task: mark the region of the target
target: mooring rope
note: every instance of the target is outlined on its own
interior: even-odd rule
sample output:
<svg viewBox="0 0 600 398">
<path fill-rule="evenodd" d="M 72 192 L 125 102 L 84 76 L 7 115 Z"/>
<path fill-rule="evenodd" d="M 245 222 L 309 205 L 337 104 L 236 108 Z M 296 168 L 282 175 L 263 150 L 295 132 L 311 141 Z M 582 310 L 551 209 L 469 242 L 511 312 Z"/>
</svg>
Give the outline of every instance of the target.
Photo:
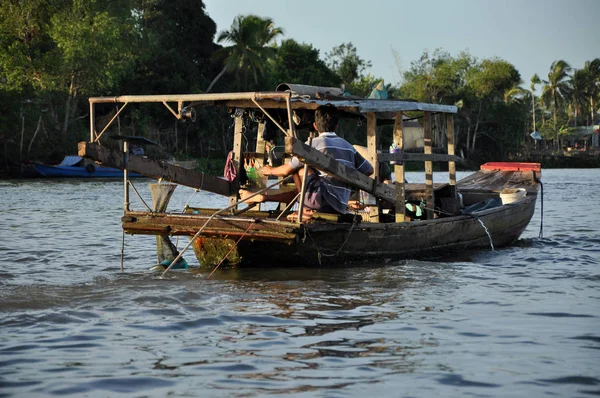
<svg viewBox="0 0 600 398">
<path fill-rule="evenodd" d="M 304 228 L 305 236 L 308 236 L 313 244 L 313 245 L 317 251 L 319 262 L 320 263 L 321 256 L 329 257 L 333 257 L 339 254 L 342 249 L 344 248 L 350 237 L 355 227 L 358 223 L 358 217 L 354 217 L 352 225 L 344 241 L 339 248 L 335 251 L 331 253 L 325 253 L 322 249 L 318 247 L 315 241 L 310 233 L 306 227 Z"/>
<path fill-rule="evenodd" d="M 543 184 L 541 180 L 536 180 L 539 182 L 541 189 L 541 208 L 540 221 L 540 225 L 539 238 L 543 238 L 543 223 L 544 203 L 544 195 Z"/>
<path fill-rule="evenodd" d="M 232 247 L 229 251 L 223 258 L 215 267 L 211 273 L 206 277 L 206 279 L 210 279 L 210 278 L 214 273 L 226 259 L 233 251 L 244 237 L 250 229 L 257 221 L 255 218 L 252 222 Z"/>
</svg>

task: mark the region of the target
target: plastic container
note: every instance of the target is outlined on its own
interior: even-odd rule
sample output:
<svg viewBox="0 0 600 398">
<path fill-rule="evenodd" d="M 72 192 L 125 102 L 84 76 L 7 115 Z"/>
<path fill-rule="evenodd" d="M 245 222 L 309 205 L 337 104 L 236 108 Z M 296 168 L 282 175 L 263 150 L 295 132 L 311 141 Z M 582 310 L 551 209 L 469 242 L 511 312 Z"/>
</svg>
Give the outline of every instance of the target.
<svg viewBox="0 0 600 398">
<path fill-rule="evenodd" d="M 377 201 L 375 197 L 371 194 L 365 191 L 360 190 L 360 202 L 366 206 L 372 206 L 377 204 Z"/>
<path fill-rule="evenodd" d="M 524 188 L 507 188 L 500 192 L 500 196 L 503 205 L 513 203 L 525 197 L 527 193 Z"/>
<path fill-rule="evenodd" d="M 260 188 L 261 189 L 266 187 L 268 182 L 268 176 L 265 176 L 261 168 L 255 167 L 254 162 L 252 162 L 246 166 L 246 173 L 248 180 L 248 185 L 252 187 Z"/>
<path fill-rule="evenodd" d="M 390 145 L 389 153 L 402 153 L 402 149 L 393 145 L 391 147 Z M 395 164 L 402 165 L 402 162 L 400 161 L 390 161 L 391 166 L 392 165 L 397 165 Z"/>
</svg>

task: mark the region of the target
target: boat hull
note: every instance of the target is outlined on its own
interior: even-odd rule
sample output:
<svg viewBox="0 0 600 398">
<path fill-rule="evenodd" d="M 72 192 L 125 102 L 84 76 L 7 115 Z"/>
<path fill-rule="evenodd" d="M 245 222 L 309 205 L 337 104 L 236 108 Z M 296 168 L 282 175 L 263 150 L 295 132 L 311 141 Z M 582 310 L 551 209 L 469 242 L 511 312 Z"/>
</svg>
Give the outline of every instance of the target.
<svg viewBox="0 0 600 398">
<path fill-rule="evenodd" d="M 221 262 L 244 266 L 293 266 L 338 265 L 365 261 L 414 258 L 425 258 L 458 251 L 505 246 L 519 238 L 534 214 L 537 193 L 532 193 L 517 202 L 481 211 L 474 214 L 398 223 L 374 223 L 366 222 L 348 223 L 314 222 L 301 225 L 291 222 L 269 219 L 264 212 L 245 217 L 235 216 L 219 216 L 210 220 L 210 214 L 154 214 L 143 212 L 129 212 L 122 219 L 125 232 L 133 234 L 177 235 L 192 236 L 202 228 L 202 233 L 192 245 L 202 266 L 213 266 Z"/>
<path fill-rule="evenodd" d="M 40 177 L 55 178 L 123 178 L 123 170 L 101 166 L 87 165 L 92 167 L 66 166 L 60 165 L 56 165 L 34 164 L 35 171 L 39 174 Z M 129 178 L 141 177 L 141 175 L 134 173 L 129 173 Z"/>
<path fill-rule="evenodd" d="M 297 239 L 292 244 L 279 244 L 274 242 L 241 240 L 238 246 L 238 252 L 243 264 L 258 266 L 279 266 L 336 265 L 377 260 L 388 260 L 429 258 L 449 253 L 470 250 L 505 246 L 518 239 L 527 226 L 534 213 L 535 205 L 535 196 L 530 196 L 518 203 L 498 207 L 481 212 L 476 217 L 468 215 L 431 220 L 384 224 L 370 223 L 362 223 L 354 225 L 313 225 L 298 233 Z"/>
</svg>

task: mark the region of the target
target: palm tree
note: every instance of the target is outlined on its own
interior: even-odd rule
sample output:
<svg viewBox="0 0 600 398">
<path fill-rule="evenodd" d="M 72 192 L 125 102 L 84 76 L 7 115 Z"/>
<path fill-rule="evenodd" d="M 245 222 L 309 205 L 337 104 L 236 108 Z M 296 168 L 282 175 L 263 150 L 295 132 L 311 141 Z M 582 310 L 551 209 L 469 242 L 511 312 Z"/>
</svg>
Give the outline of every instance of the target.
<svg viewBox="0 0 600 398">
<path fill-rule="evenodd" d="M 588 72 L 584 69 L 575 70 L 569 82 L 569 89 L 571 97 L 571 106 L 574 113 L 574 125 L 577 126 L 578 122 L 578 116 L 583 112 L 581 112 L 584 107 L 586 107 L 587 99 L 587 92 L 588 88 L 589 78 Z"/>
<path fill-rule="evenodd" d="M 241 83 L 242 87 L 246 88 L 248 75 L 253 75 L 254 81 L 258 84 L 258 75 L 264 72 L 263 66 L 267 59 L 275 54 L 275 48 L 269 46 L 278 36 L 283 35 L 283 29 L 274 26 L 274 22 L 269 18 L 262 18 L 254 15 L 240 16 L 235 18 L 229 30 L 225 30 L 218 35 L 217 42 L 232 42 L 231 46 L 221 48 L 214 53 L 214 58 L 224 61 L 224 67 L 207 88 L 206 92 L 210 92 L 215 83 L 227 72 L 236 72 L 236 77 Z"/>
<path fill-rule="evenodd" d="M 568 80 L 571 69 L 570 65 L 565 60 L 559 60 L 552 63 L 548 77 L 548 81 L 544 81 L 542 96 L 546 104 L 551 104 L 553 110 L 555 141 L 555 148 L 558 149 L 560 143 L 559 142 L 557 128 L 557 121 L 558 107 L 563 103 L 569 92 Z"/>
<path fill-rule="evenodd" d="M 589 121 L 593 126 L 594 122 L 594 113 L 596 109 L 596 101 L 600 93 L 600 58 L 597 58 L 591 61 L 586 61 L 583 69 L 587 76 L 587 82 L 586 95 L 589 99 L 591 120 Z"/>
</svg>

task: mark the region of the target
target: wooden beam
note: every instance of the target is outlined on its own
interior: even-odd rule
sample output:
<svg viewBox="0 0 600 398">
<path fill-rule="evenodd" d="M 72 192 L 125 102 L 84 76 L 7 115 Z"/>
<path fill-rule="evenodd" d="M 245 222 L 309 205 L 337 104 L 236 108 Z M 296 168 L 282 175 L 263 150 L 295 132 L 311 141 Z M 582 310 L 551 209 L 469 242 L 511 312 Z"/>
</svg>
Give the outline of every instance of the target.
<svg viewBox="0 0 600 398">
<path fill-rule="evenodd" d="M 396 191 L 395 216 L 395 222 L 405 222 L 405 172 L 403 163 L 396 163 L 394 166 L 395 183 Z M 396 147 L 403 151 L 403 116 L 402 112 L 398 112 L 395 117 L 394 130 L 394 135 L 393 140 Z M 382 155 L 379 159 L 383 160 Z"/>
<path fill-rule="evenodd" d="M 426 192 L 427 196 L 427 219 L 430 220 L 434 218 L 434 204 L 435 202 L 433 186 L 433 172 L 432 161 L 425 161 Z M 427 111 L 424 114 L 423 122 L 424 132 L 424 152 L 427 156 L 432 154 L 431 122 L 431 113 Z"/>
<path fill-rule="evenodd" d="M 231 192 L 231 185 L 227 180 L 178 166 L 130 154 L 128 162 L 128 170 L 146 176 L 159 179 L 160 178 L 175 183 L 226 196 L 229 196 Z M 124 169 L 123 152 L 106 148 L 98 144 L 86 142 L 80 142 L 78 145 L 78 155 L 90 159 L 100 162 L 103 165 L 120 169 Z"/>
<path fill-rule="evenodd" d="M 378 157 L 380 161 L 416 161 L 423 162 L 427 161 L 434 162 L 446 162 L 453 161 L 451 162 L 461 161 L 462 159 L 455 155 L 438 154 L 410 153 L 379 153 Z"/>
<path fill-rule="evenodd" d="M 372 112 L 367 114 L 367 147 L 368 161 L 373 165 L 374 171 L 373 175 L 375 180 L 379 181 L 379 167 L 377 149 L 378 145 L 377 140 L 377 116 Z M 376 206 L 368 206 L 370 218 L 372 222 L 379 222 L 381 209 L 378 203 Z"/>
<path fill-rule="evenodd" d="M 449 178 L 450 190 L 450 195 L 453 199 L 454 203 L 453 209 L 455 214 L 460 212 L 460 204 L 456 184 L 456 166 L 455 161 L 450 160 L 448 163 Z M 453 115 L 449 114 L 445 115 L 446 123 L 446 128 L 448 147 L 448 155 L 452 157 L 455 153 L 454 136 L 453 119 Z"/>
<path fill-rule="evenodd" d="M 286 153 L 292 154 L 298 157 L 300 160 L 345 182 L 352 186 L 356 187 L 372 194 L 376 197 L 387 201 L 394 204 L 396 199 L 396 195 L 395 188 L 386 184 L 381 183 L 337 161 L 332 157 L 317 150 L 292 137 L 286 137 L 285 141 L 286 145 Z"/>
<path fill-rule="evenodd" d="M 236 178 L 233 183 L 235 187 L 239 187 L 240 168 L 245 167 L 241 162 L 242 147 L 243 125 L 243 119 L 240 115 L 235 117 L 234 128 L 233 151 L 233 161 L 234 167 L 236 171 Z M 237 192 L 231 192 L 229 204 L 232 205 L 237 202 Z M 237 205 L 235 208 L 237 209 Z M 237 189 L 233 190 L 236 191 Z"/>
<path fill-rule="evenodd" d="M 255 158 L 255 163 L 260 167 L 264 166 L 264 159 L 266 147 L 266 143 L 263 138 L 263 134 L 266 126 L 266 122 L 263 122 L 258 124 L 256 144 L 256 152 L 257 156 Z"/>
<path fill-rule="evenodd" d="M 373 165 L 374 171 L 374 178 L 379 176 L 378 164 L 377 153 L 377 146 L 376 125 L 377 123 L 375 114 L 371 112 L 367 114 L 367 152 L 368 156 L 367 160 Z"/>
<path fill-rule="evenodd" d="M 453 121 L 453 115 L 449 114 L 446 114 L 446 126 L 448 146 L 448 156 L 455 156 L 454 136 Z M 449 174 L 449 184 L 455 186 L 456 184 L 456 166 L 454 160 L 450 160 L 448 164 Z"/>
<path fill-rule="evenodd" d="M 93 103 L 90 103 L 90 116 L 89 114 L 90 122 L 90 142 L 94 142 L 96 139 L 95 118 L 95 107 Z"/>
</svg>

